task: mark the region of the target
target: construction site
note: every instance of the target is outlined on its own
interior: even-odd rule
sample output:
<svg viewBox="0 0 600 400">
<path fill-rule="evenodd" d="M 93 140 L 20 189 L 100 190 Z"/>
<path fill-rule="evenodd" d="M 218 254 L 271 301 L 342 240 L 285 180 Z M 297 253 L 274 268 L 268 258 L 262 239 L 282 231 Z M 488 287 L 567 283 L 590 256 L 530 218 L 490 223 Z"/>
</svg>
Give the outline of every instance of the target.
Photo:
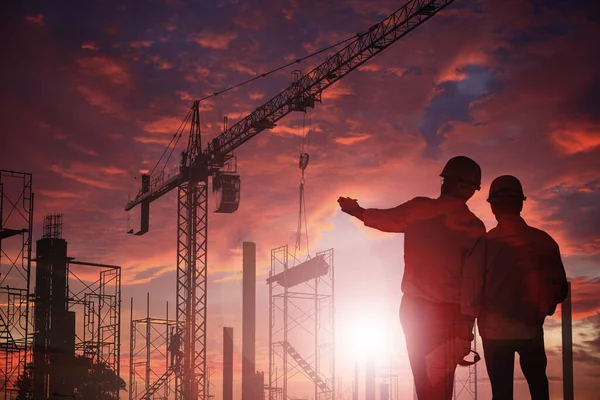
<svg viewBox="0 0 600 400">
<path fill-rule="evenodd" d="M 202 137 L 200 127 L 202 100 L 195 100 L 153 170 L 141 175 L 141 187 L 134 197 L 122 201 L 125 212 L 134 210 L 139 225 L 122 234 L 132 236 L 151 235 L 151 204 L 165 196 L 176 196 L 176 206 L 171 210 L 177 233 L 173 257 L 176 281 L 165 282 L 164 290 L 175 294 L 175 303 L 160 309 L 151 306 L 153 293 L 137 298 L 122 298 L 122 266 L 105 264 L 102 259 L 87 259 L 86 254 L 71 254 L 63 230 L 70 223 L 67 209 L 36 217 L 43 220 L 41 232 L 34 232 L 35 177 L 27 172 L 0 169 L 0 400 L 32 398 L 38 400 L 56 399 L 187 400 L 297 400 L 400 400 L 399 387 L 402 372 L 374 360 L 355 362 L 353 379 L 338 377 L 340 349 L 335 338 L 344 334 L 336 324 L 336 270 L 334 248 L 309 252 L 304 193 L 304 173 L 309 164 L 309 155 L 302 140 L 298 157 L 300 176 L 297 233 L 296 243 L 272 248 L 268 278 L 257 275 L 257 248 L 262 244 L 244 240 L 241 250 L 242 322 L 240 326 L 223 326 L 218 360 L 208 357 L 207 321 L 214 315 L 210 308 L 208 284 L 210 252 L 208 246 L 210 213 L 232 214 L 238 211 L 242 192 L 241 179 L 234 151 L 256 136 L 271 129 L 290 114 L 304 116 L 321 102 L 324 91 L 399 41 L 410 40 L 409 33 L 424 24 L 436 24 L 436 15 L 452 5 L 454 0 L 409 0 L 386 18 L 342 43 L 342 48 L 308 72 L 293 70 L 290 85 L 230 127 L 225 117 L 222 132 L 209 141 Z M 573 354 L 570 296 L 562 305 L 562 348 L 564 400 L 573 399 Z M 453 390 L 455 400 L 478 399 L 478 368 L 484 368 L 483 362 L 458 370 Z M 257 356 L 257 309 L 268 314 L 268 362 Z M 268 302 L 257 298 L 257 285 L 268 286 Z M 102 379 L 93 379 L 75 370 L 94 370 Z M 312 388 L 308 397 L 296 389 L 299 382 Z M 241 336 L 241 356 L 236 356 L 235 335 Z M 18 397 L 24 385 L 30 389 L 31 397 Z M 209 201 L 211 193 L 216 200 L 216 209 L 210 210 Z M 234 383 L 241 379 L 241 393 L 234 393 Z M 471 349 L 479 349 L 476 335 Z M 133 309 L 146 310 L 142 318 Z M 215 381 L 223 386 L 215 390 Z"/>
</svg>

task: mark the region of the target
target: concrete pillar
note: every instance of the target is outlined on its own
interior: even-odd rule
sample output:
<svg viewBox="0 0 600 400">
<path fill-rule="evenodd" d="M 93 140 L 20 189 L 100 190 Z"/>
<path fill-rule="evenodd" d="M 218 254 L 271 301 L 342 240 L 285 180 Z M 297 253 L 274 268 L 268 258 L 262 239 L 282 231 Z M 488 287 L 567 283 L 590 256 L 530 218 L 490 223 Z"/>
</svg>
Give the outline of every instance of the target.
<svg viewBox="0 0 600 400">
<path fill-rule="evenodd" d="M 233 327 L 223 327 L 223 396 L 223 400 L 233 400 Z"/>
<path fill-rule="evenodd" d="M 568 292 L 567 297 L 561 306 L 562 326 L 562 347 L 563 379 L 563 400 L 574 400 L 573 360 L 572 335 L 572 314 L 571 291 L 571 284 L 569 281 L 568 286 Z"/>
<path fill-rule="evenodd" d="M 375 364 L 373 360 L 368 360 L 366 364 L 365 389 L 365 400 L 376 400 L 376 381 Z"/>
<path fill-rule="evenodd" d="M 255 327 L 256 303 L 256 244 L 252 242 L 243 242 L 243 304 L 242 327 L 242 400 L 255 400 L 255 374 L 256 370 L 255 361 L 255 337 L 256 331 Z"/>
</svg>

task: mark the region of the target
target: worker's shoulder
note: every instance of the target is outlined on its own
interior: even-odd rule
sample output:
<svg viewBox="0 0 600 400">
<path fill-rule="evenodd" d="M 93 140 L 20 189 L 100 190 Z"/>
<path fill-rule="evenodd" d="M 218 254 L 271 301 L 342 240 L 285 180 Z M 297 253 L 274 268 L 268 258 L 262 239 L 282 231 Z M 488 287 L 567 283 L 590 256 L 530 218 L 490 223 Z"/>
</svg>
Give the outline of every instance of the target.
<svg viewBox="0 0 600 400">
<path fill-rule="evenodd" d="M 529 235 L 537 241 L 543 244 L 550 246 L 558 246 L 558 244 L 554 238 L 550 234 L 543 230 L 529 225 L 528 224 L 526 228 Z"/>
<path fill-rule="evenodd" d="M 486 232 L 486 228 L 484 222 L 476 215 L 469 209 L 467 207 L 467 213 L 469 220 L 469 225 L 478 230 L 480 235 L 484 235 Z"/>
<path fill-rule="evenodd" d="M 436 199 L 424 196 L 417 196 L 407 202 L 418 204 L 418 203 L 427 204 L 433 204 L 439 199 Z"/>
<path fill-rule="evenodd" d="M 407 201 L 399 206 L 399 207 L 406 206 L 410 207 L 410 209 L 414 210 L 415 208 L 419 209 L 429 207 L 434 207 L 436 199 L 428 198 L 430 197 L 421 196 L 417 196 Z"/>
</svg>

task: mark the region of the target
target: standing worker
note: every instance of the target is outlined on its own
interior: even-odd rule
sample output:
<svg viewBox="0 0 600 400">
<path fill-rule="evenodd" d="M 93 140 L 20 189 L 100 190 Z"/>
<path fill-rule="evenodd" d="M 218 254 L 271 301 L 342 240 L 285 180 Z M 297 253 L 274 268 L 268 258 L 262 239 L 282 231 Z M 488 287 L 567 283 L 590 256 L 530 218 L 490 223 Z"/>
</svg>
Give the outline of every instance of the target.
<svg viewBox="0 0 600 400">
<path fill-rule="evenodd" d="M 171 357 L 171 367 L 176 370 L 180 369 L 179 368 L 181 352 L 180 350 L 181 342 L 181 338 L 179 332 L 174 332 L 174 328 L 171 328 L 171 338 L 168 349 L 169 349 Z"/>
<path fill-rule="evenodd" d="M 386 232 L 405 233 L 404 251 L 405 269 L 401 285 L 403 297 L 400 309 L 400 319 L 405 335 L 409 359 L 414 378 L 417 395 L 420 400 L 448 400 L 452 398 L 455 368 L 468 353 L 472 337 L 473 318 L 466 318 L 460 314 L 462 269 L 465 258 L 485 231 L 484 223 L 470 211 L 466 203 L 481 186 L 481 169 L 476 162 L 466 156 L 457 156 L 449 160 L 440 175 L 443 179 L 441 186 L 441 195 L 437 198 L 417 197 L 394 208 L 386 209 L 364 209 L 353 199 L 341 197 L 337 200 L 343 211 L 363 221 L 365 225 Z M 431 372 L 433 368 L 442 368 L 435 372 L 438 378 L 433 378 Z"/>
<path fill-rule="evenodd" d="M 567 297 L 568 285 L 558 245 L 552 237 L 543 231 L 529 226 L 520 215 L 525 199 L 521 183 L 515 176 L 505 175 L 495 179 L 490 186 L 488 201 L 499 224 L 487 233 L 468 259 L 465 266 L 465 279 L 463 313 L 477 316 L 479 330 L 483 343 L 485 361 L 492 388 L 493 400 L 513 400 L 514 352 L 519 353 L 521 369 L 528 383 L 532 400 L 549 400 L 549 386 L 546 374 L 547 360 L 544 347 L 543 324 L 546 316 L 554 314 L 557 305 Z"/>
</svg>

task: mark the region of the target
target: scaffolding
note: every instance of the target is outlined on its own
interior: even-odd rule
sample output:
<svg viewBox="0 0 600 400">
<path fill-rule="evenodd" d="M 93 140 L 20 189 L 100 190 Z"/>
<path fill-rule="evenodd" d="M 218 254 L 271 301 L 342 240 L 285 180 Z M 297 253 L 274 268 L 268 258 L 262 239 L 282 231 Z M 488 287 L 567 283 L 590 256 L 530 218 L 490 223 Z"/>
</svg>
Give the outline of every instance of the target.
<svg viewBox="0 0 600 400">
<path fill-rule="evenodd" d="M 387 394 L 387 399 L 392 400 L 400 400 L 399 393 L 399 384 L 398 375 L 394 374 L 381 374 L 377 376 L 381 377 L 380 390 L 380 397 L 384 397 L 383 392 L 385 387 Z"/>
<path fill-rule="evenodd" d="M 176 327 L 176 320 L 169 320 L 168 302 L 166 308 L 166 319 L 150 318 L 150 297 L 147 293 L 146 306 L 146 318 L 133 319 L 133 298 L 131 298 L 129 374 L 129 400 L 165 400 L 170 398 L 174 395 L 175 375 L 169 360 L 169 346 L 171 335 L 170 330 Z"/>
<path fill-rule="evenodd" d="M 478 362 L 466 368 L 458 366 L 455 373 L 453 400 L 477 400 L 477 368 Z M 472 346 L 473 351 L 477 351 L 477 325 L 474 323 L 474 338 Z"/>
<path fill-rule="evenodd" d="M 271 268 L 268 281 L 270 302 L 269 347 L 269 381 L 268 386 L 269 400 L 287 400 L 293 398 L 289 392 L 290 383 L 297 381 L 301 373 L 314 384 L 314 400 L 335 400 L 334 333 L 334 278 L 333 249 L 317 253 L 316 256 L 296 266 L 290 266 L 289 260 L 295 262 L 286 245 L 271 251 Z"/>
<path fill-rule="evenodd" d="M 0 399 L 13 399 L 16 395 L 16 382 L 29 360 L 32 342 L 32 325 L 29 301 L 30 297 L 31 245 L 33 226 L 33 206 L 32 175 L 28 173 L 5 170 L 0 170 Z"/>
<path fill-rule="evenodd" d="M 121 271 L 120 266 L 83 262 L 69 258 L 67 267 L 68 281 L 68 310 L 83 318 L 83 323 L 76 326 L 75 352 L 91 359 L 93 363 L 103 363 L 118 376 L 120 376 L 120 357 Z M 114 396 L 118 399 L 120 394 L 115 392 Z"/>
</svg>

